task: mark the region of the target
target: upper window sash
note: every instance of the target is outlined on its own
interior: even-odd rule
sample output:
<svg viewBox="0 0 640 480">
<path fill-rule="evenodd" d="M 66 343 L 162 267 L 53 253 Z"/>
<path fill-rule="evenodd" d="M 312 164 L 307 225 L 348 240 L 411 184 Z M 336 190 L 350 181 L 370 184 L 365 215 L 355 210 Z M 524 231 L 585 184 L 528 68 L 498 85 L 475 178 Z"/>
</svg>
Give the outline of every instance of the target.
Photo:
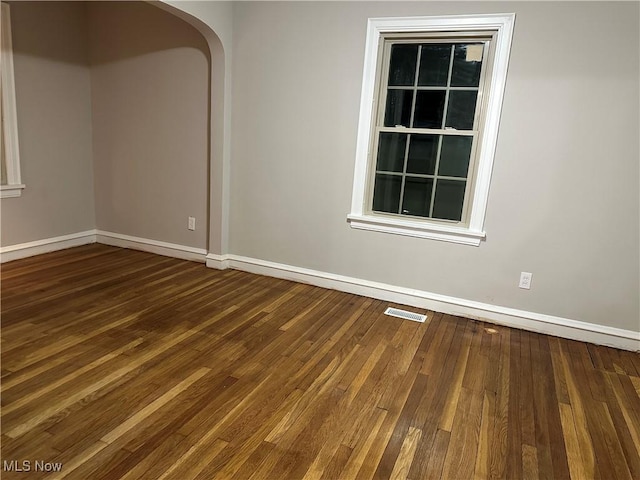
<svg viewBox="0 0 640 480">
<path fill-rule="evenodd" d="M 418 38 L 410 37 L 406 38 L 395 36 L 382 36 L 378 64 L 382 63 L 377 81 L 377 88 L 374 93 L 375 115 L 372 127 L 378 131 L 393 131 L 411 133 L 456 134 L 476 134 L 477 128 L 461 130 L 455 129 L 446 129 L 396 126 L 388 127 L 384 125 L 386 97 L 389 88 L 396 90 L 414 90 L 421 91 L 425 90 L 474 91 L 480 92 L 476 106 L 476 117 L 474 121 L 474 126 L 478 125 L 481 110 L 479 107 L 482 102 L 481 94 L 483 89 L 487 67 L 487 59 L 490 45 L 491 37 L 485 34 L 481 37 L 475 36 L 463 36 L 454 38 L 448 37 L 440 38 L 434 35 L 427 38 Z M 467 43 L 472 42 L 483 43 L 483 72 L 478 87 L 442 85 L 438 86 L 412 85 L 389 85 L 388 80 L 390 64 L 391 47 L 395 44 L 414 44 L 445 43 L 453 44 L 460 43 Z"/>
<path fill-rule="evenodd" d="M 481 239 L 485 237 L 484 224 L 489 187 L 507 71 L 515 14 L 490 14 L 476 16 L 472 15 L 454 16 L 424 17 L 373 18 L 368 20 L 363 75 L 351 211 L 347 217 L 352 227 L 475 245 L 479 245 Z M 475 35 L 479 33 L 492 36 L 492 48 L 490 76 L 487 80 L 488 88 L 484 93 L 484 124 L 479 141 L 481 146 L 476 158 L 475 186 L 468 216 L 468 226 L 442 225 L 430 220 L 422 220 L 397 218 L 383 218 L 368 211 L 368 177 L 372 162 L 370 158 L 370 147 L 377 115 L 376 77 L 381 59 L 378 46 L 383 38 L 393 36 L 401 37 L 413 34 L 446 35 L 450 37 L 466 37 Z"/>
</svg>

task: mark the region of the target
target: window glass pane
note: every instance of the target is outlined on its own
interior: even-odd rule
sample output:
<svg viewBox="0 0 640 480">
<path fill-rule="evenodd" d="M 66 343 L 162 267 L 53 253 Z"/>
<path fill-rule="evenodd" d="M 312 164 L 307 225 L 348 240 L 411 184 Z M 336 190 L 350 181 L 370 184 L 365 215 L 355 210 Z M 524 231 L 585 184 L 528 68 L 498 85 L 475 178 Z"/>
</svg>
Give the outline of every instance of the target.
<svg viewBox="0 0 640 480">
<path fill-rule="evenodd" d="M 414 85 L 416 67 L 418 51 L 418 45 L 410 45 L 394 44 L 391 48 L 390 67 L 389 72 L 388 85 L 393 86 L 410 86 Z"/>
<path fill-rule="evenodd" d="M 452 71 L 451 86 L 470 86 L 477 87 L 479 84 L 482 61 L 483 44 L 464 44 L 462 45 L 456 45 L 454 55 L 454 61 Z"/>
<path fill-rule="evenodd" d="M 462 130 L 472 130 L 473 124 L 477 94 L 477 91 L 450 91 L 449 100 L 447 111 L 447 115 L 446 126 Z"/>
<path fill-rule="evenodd" d="M 413 90 L 405 90 L 389 89 L 387 93 L 384 126 L 391 127 L 398 125 L 408 127 L 410 120 L 413 95 Z"/>
<path fill-rule="evenodd" d="M 439 168 L 438 174 L 443 176 L 466 177 L 468 172 L 469 163 L 471 152 L 473 137 L 469 136 L 452 136 L 446 135 L 443 136 Z"/>
<path fill-rule="evenodd" d="M 426 178 L 406 177 L 403 199 L 402 210 L 402 214 L 418 216 L 428 217 L 430 208 L 431 194 L 434 179 Z"/>
<path fill-rule="evenodd" d="M 433 218 L 453 220 L 459 220 L 461 219 L 466 181 L 448 180 L 439 179 L 436 184 L 436 190 L 434 202 Z"/>
<path fill-rule="evenodd" d="M 447 82 L 451 51 L 451 44 L 424 44 L 422 46 L 418 82 L 418 86 L 446 86 Z"/>
<path fill-rule="evenodd" d="M 403 171 L 407 137 L 407 134 L 382 132 L 380 135 L 376 170 L 381 171 L 386 171 L 401 172 Z"/>
<path fill-rule="evenodd" d="M 442 119 L 444 110 L 445 94 L 445 90 L 428 90 L 426 91 L 418 91 L 417 93 L 413 127 L 420 128 L 442 128 Z"/>
<path fill-rule="evenodd" d="M 380 174 L 377 174 L 375 180 L 373 204 L 373 210 L 376 211 L 383 212 L 398 213 L 400 199 L 401 183 L 401 176 L 396 176 Z"/>
<path fill-rule="evenodd" d="M 438 141 L 439 135 L 411 134 L 407 165 L 407 173 L 413 173 L 434 175 L 437 153 Z"/>
</svg>

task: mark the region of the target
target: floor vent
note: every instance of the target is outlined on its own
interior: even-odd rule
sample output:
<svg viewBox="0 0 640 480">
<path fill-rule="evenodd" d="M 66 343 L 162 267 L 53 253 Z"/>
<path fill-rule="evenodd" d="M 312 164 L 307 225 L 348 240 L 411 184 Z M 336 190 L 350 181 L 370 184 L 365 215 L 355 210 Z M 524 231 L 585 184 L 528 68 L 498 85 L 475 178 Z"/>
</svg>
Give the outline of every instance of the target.
<svg viewBox="0 0 640 480">
<path fill-rule="evenodd" d="M 427 316 L 395 308 L 388 307 L 384 313 L 387 315 L 405 319 L 420 322 L 425 322 Z"/>
</svg>

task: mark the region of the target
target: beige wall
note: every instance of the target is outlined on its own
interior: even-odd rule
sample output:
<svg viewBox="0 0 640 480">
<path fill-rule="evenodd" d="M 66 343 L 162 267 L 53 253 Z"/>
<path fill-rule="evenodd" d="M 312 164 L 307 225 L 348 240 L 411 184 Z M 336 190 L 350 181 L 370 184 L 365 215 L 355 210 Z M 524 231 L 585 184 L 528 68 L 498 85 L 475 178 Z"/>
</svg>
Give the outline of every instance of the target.
<svg viewBox="0 0 640 480">
<path fill-rule="evenodd" d="M 216 211 L 207 212 L 207 113 L 210 65 L 204 40 L 187 25 L 148 4 L 92 4 L 87 7 L 91 31 L 91 79 L 87 65 L 83 4 L 20 4 L 14 41 L 19 49 L 16 68 L 24 179 L 28 186 L 22 198 L 2 200 L 2 246 L 95 228 L 196 247 L 206 246 L 205 217 L 215 219 L 216 245 L 225 253 L 223 226 L 229 205 L 230 253 L 640 332 L 639 183 L 639 35 L 637 3 L 469 2 L 237 3 L 233 5 L 187 2 L 187 11 L 215 29 L 224 44 L 226 66 L 233 53 L 233 72 L 225 72 L 225 102 L 232 98 L 232 139 L 224 154 L 231 169 L 230 198 L 216 189 Z M 487 240 L 478 248 L 350 229 L 345 219 L 350 206 L 366 22 L 367 17 L 516 11 L 516 26 L 486 222 Z M 533 288 L 527 292 L 516 287 L 520 270 L 533 272 Z M 188 215 L 199 218 L 196 233 L 185 230 Z M 95 181 L 96 222 L 93 217 L 92 177 Z"/>
<path fill-rule="evenodd" d="M 191 26 L 167 12 L 141 2 L 100 2 L 88 4 L 90 40 L 91 78 L 93 118 L 93 144 L 97 229 L 193 247 L 207 248 L 207 213 L 209 66 L 208 51 L 204 38 Z M 196 216 L 196 231 L 187 230 L 187 216 Z"/>
<path fill-rule="evenodd" d="M 26 186 L 21 197 L 2 199 L 1 204 L 1 245 L 5 246 L 59 236 L 93 229 L 95 225 L 91 140 L 90 74 L 87 63 L 85 3 L 67 2 L 11 2 L 11 12 L 18 123 L 22 178 Z"/>
<path fill-rule="evenodd" d="M 206 249 L 208 229 L 209 53 L 204 39 L 194 28 L 169 13 L 143 2 L 12 2 L 12 15 L 19 136 L 23 182 L 27 185 L 21 197 L 1 200 L 2 225 L 1 247 L 96 229 Z M 196 231 L 187 230 L 187 216 L 196 216 Z"/>
<path fill-rule="evenodd" d="M 639 331 L 639 169 L 638 165 L 639 43 L 638 3 L 481 3 L 435 2 L 383 3 L 247 3 L 234 4 L 234 44 L 230 253 L 544 314 Z M 486 221 L 487 241 L 476 247 L 350 229 L 345 219 L 350 207 L 366 24 L 367 17 L 516 11 L 516 25 Z M 533 272 L 532 290 L 517 288 L 520 271 Z"/>
</svg>

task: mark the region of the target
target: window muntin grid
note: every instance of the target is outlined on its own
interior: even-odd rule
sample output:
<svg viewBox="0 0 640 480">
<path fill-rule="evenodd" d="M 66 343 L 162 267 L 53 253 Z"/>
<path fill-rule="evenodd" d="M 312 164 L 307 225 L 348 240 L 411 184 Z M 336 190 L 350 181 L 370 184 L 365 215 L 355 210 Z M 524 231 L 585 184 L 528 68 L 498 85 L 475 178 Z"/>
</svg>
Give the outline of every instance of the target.
<svg viewBox="0 0 640 480">
<path fill-rule="evenodd" d="M 383 58 L 378 87 L 378 104 L 373 142 L 374 162 L 369 204 L 372 212 L 377 214 L 410 216 L 445 222 L 465 223 L 472 189 L 481 100 L 489 37 L 452 39 L 439 37 L 431 39 L 384 39 L 382 54 Z"/>
</svg>

